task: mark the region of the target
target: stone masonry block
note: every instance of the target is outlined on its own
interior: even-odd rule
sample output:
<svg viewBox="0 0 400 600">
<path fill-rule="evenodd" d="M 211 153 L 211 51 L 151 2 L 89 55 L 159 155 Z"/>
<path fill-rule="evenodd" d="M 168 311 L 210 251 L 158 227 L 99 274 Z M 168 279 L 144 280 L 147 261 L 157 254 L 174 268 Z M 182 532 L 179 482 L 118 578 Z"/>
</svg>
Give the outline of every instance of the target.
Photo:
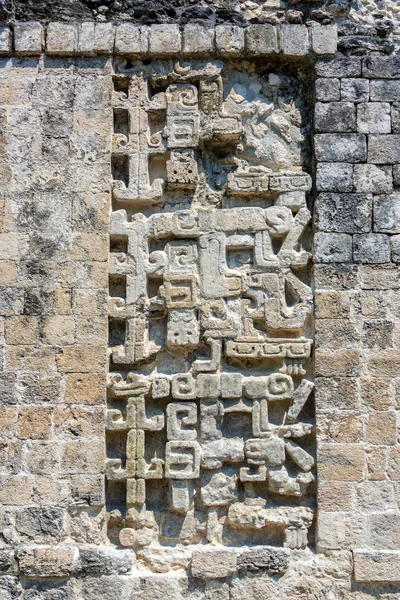
<svg viewBox="0 0 400 600">
<path fill-rule="evenodd" d="M 395 411 L 371 411 L 369 414 L 369 418 L 366 431 L 367 441 L 372 444 L 377 445 L 396 445 L 397 438 L 396 415 Z"/>
<path fill-rule="evenodd" d="M 333 481 L 357 481 L 361 479 L 363 474 L 365 459 L 365 451 L 363 447 L 356 444 L 337 444 L 339 443 L 323 444 L 319 451 L 319 475 L 322 480 Z"/>
<path fill-rule="evenodd" d="M 368 152 L 368 162 L 374 164 L 391 164 L 400 162 L 400 134 L 390 134 L 388 135 L 371 135 L 369 139 Z"/>
<path fill-rule="evenodd" d="M 384 511 L 377 513 L 372 513 L 369 517 L 369 534 L 371 546 L 379 550 L 398 550 L 399 546 L 398 542 L 400 534 L 400 513 L 397 511 Z M 382 434 L 385 426 L 382 422 L 381 430 Z M 385 444 L 384 439 L 378 443 Z"/>
<path fill-rule="evenodd" d="M 391 80 L 384 79 L 380 80 L 374 80 L 370 82 L 370 99 L 374 101 L 378 101 L 391 102 L 400 100 L 400 80 Z"/>
<path fill-rule="evenodd" d="M 393 181 L 394 185 L 399 186 L 400 186 L 400 164 L 398 164 L 393 166 Z"/>
<path fill-rule="evenodd" d="M 247 549 L 238 556 L 238 571 L 254 572 L 263 571 L 272 574 L 282 574 L 286 572 L 289 566 L 289 560 L 290 556 L 287 548 L 280 548 L 265 546 L 257 546 L 250 549 Z"/>
<path fill-rule="evenodd" d="M 183 46 L 182 51 L 184 54 L 195 55 L 209 54 L 213 51 L 214 47 L 215 29 L 209 27 L 205 27 L 195 24 L 189 24 L 184 26 L 183 35 Z"/>
<path fill-rule="evenodd" d="M 245 31 L 243 27 L 240 27 L 228 25 L 218 25 L 215 30 L 215 42 L 217 51 L 222 55 L 230 56 L 239 54 L 244 51 L 245 35 Z"/>
<path fill-rule="evenodd" d="M 394 194 L 390 195 L 383 195 L 374 198 L 374 225 L 373 227 L 374 231 L 386 233 L 400 233 L 400 194 Z"/>
<path fill-rule="evenodd" d="M 391 105 L 391 114 L 392 132 L 395 133 L 400 133 L 400 102 L 396 102 Z"/>
<path fill-rule="evenodd" d="M 0 571 L 1 575 L 11 574 L 16 572 L 16 564 L 14 558 L 14 550 L 4 548 L 0 550 Z"/>
<path fill-rule="evenodd" d="M 9 27 L 0 27 L 0 56 L 3 55 L 9 55 L 12 49 L 12 40 L 11 31 Z"/>
<path fill-rule="evenodd" d="M 372 79 L 380 79 L 383 75 L 387 79 L 400 79 L 400 56 L 396 54 L 389 56 L 372 55 L 364 59 L 362 65 L 362 70 L 363 76 Z"/>
<path fill-rule="evenodd" d="M 370 164 L 358 164 L 354 166 L 354 183 L 355 191 L 359 192 L 381 194 L 389 193 L 393 190 L 392 169 L 390 166 L 378 166 Z"/>
<path fill-rule="evenodd" d="M 329 162 L 343 162 L 344 157 L 347 162 L 357 163 L 366 161 L 367 153 L 367 148 L 365 135 L 361 134 L 349 134 L 325 133 L 315 135 L 315 147 L 316 157 L 318 161 Z"/>
<path fill-rule="evenodd" d="M 368 103 L 360 103 L 357 107 L 357 129 L 359 133 L 381 133 L 379 134 L 391 133 L 390 103 L 370 102 Z"/>
<path fill-rule="evenodd" d="M 392 258 L 393 262 L 400 263 L 400 235 L 395 235 L 390 237 L 390 242 L 391 240 Z"/>
<path fill-rule="evenodd" d="M 54 22 L 49 24 L 47 29 L 46 46 L 47 54 L 64 55 L 76 54 L 77 46 L 78 33 L 76 24 Z"/>
<path fill-rule="evenodd" d="M 316 80 L 315 85 L 316 93 L 316 97 L 319 102 L 334 102 L 340 100 L 340 80 L 338 79 L 321 78 Z"/>
<path fill-rule="evenodd" d="M 16 53 L 26 55 L 36 55 L 42 53 L 43 37 L 43 28 L 40 22 L 17 22 L 14 26 L 14 45 Z"/>
<path fill-rule="evenodd" d="M 121 54 L 134 55 L 145 54 L 148 52 L 149 42 L 149 28 L 145 26 L 138 26 L 131 23 L 122 23 L 117 26 L 115 38 L 115 54 Z"/>
<path fill-rule="evenodd" d="M 353 551 L 354 565 L 354 577 L 357 582 L 400 582 L 400 551 L 392 550 L 382 550 L 378 551 L 358 549 Z"/>
<path fill-rule="evenodd" d="M 356 78 L 345 78 L 341 80 L 341 101 L 346 100 L 356 102 L 364 102 L 369 100 L 369 86 L 370 84 L 368 80 Z"/>
<path fill-rule="evenodd" d="M 355 235 L 353 239 L 353 253 L 354 261 L 360 263 L 383 263 L 390 262 L 390 241 L 389 236 L 382 234 L 371 233 L 367 234 Z"/>
<path fill-rule="evenodd" d="M 317 189 L 318 191 L 351 192 L 353 189 L 353 173 L 354 165 L 346 163 L 326 163 L 320 162 L 317 166 L 317 173 L 316 177 Z"/>
<path fill-rule="evenodd" d="M 150 26 L 150 53 L 153 55 L 174 55 L 179 53 L 181 49 L 181 36 L 179 26 L 174 24 L 156 24 Z"/>
<path fill-rule="evenodd" d="M 372 376 L 387 377 L 397 377 L 399 372 L 400 364 L 400 353 L 398 349 L 388 348 L 390 349 L 385 349 L 379 350 L 368 357 L 367 364 L 367 368 Z M 376 274 L 379 275 L 379 270 Z M 393 280 L 393 273 L 392 275 L 392 282 Z"/>
<path fill-rule="evenodd" d="M 352 237 L 346 234 L 330 233 L 317 233 L 314 238 L 314 258 L 315 262 L 327 263 L 342 262 L 351 262 L 352 258 Z"/>
<path fill-rule="evenodd" d="M 317 103 L 315 107 L 315 130 L 318 132 L 347 132 L 356 131 L 356 113 L 354 104 L 349 102 L 332 102 L 328 103 Z"/>
<path fill-rule="evenodd" d="M 114 48 L 115 28 L 112 23 L 104 23 L 84 22 L 79 25 L 78 32 L 78 52 L 85 55 L 112 54 Z"/>
<path fill-rule="evenodd" d="M 79 560 L 77 570 L 82 574 L 87 575 L 92 574 L 107 575 L 111 575 L 115 573 L 122 574 L 130 573 L 135 554 L 130 550 L 124 550 L 104 547 L 102 548 L 81 548 L 79 554 Z"/>
<path fill-rule="evenodd" d="M 334 55 L 337 50 L 337 45 L 338 37 L 336 24 L 324 25 L 314 22 L 313 22 L 310 30 L 312 51 L 318 56 L 323 56 Z"/>
<path fill-rule="evenodd" d="M 278 51 L 278 40 L 277 27 L 268 24 L 262 25 L 257 24 L 255 25 L 250 25 L 246 30 L 246 34 L 245 47 L 248 54 L 255 55 L 261 55 L 277 53 Z"/>
<path fill-rule="evenodd" d="M 23 547 L 17 551 L 17 559 L 19 564 L 20 570 L 25 576 L 38 578 L 57 577 L 64 577 L 70 575 L 74 571 L 78 556 L 78 549 L 75 547 L 59 546 L 29 546 Z"/>
<path fill-rule="evenodd" d="M 355 57 L 347 57 L 339 53 L 332 59 L 322 60 L 318 60 L 316 64 L 316 73 L 318 77 L 327 77 L 352 78 L 361 76 L 361 58 Z"/>
<path fill-rule="evenodd" d="M 320 193 L 316 202 L 316 208 L 315 223 L 318 230 L 322 231 L 342 233 L 365 233 L 370 231 L 371 227 L 372 203 L 372 195 L 347 193 L 338 194 L 332 193 Z"/>
<path fill-rule="evenodd" d="M 303 25 L 282 24 L 279 31 L 280 45 L 281 52 L 285 55 L 290 56 L 304 56 L 308 54 L 309 50 L 309 45 L 308 28 Z"/>
<path fill-rule="evenodd" d="M 340 549 L 343 545 L 346 535 L 345 519 L 346 513 L 334 512 L 320 512 L 317 523 L 317 543 L 319 551 Z"/>
<path fill-rule="evenodd" d="M 208 550 L 197 550 L 193 552 L 191 567 L 192 576 L 196 578 L 210 578 L 215 579 L 228 577 L 234 574 L 237 568 L 237 556 L 236 552 L 230 549 L 212 549 Z"/>
</svg>

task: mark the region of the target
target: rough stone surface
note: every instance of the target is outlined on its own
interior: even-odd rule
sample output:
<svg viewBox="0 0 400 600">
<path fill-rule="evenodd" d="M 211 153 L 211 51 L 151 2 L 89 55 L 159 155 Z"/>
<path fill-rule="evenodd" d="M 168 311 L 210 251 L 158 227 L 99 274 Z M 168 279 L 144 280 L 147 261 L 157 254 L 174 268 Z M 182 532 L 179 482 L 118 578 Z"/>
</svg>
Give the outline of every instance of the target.
<svg viewBox="0 0 400 600">
<path fill-rule="evenodd" d="M 366 139 L 364 135 L 359 134 L 322 133 L 315 135 L 315 148 L 317 161 L 326 162 L 342 162 L 344 158 L 349 162 L 361 163 L 366 161 L 367 150 Z M 371 156 L 375 156 L 381 147 L 380 140 L 377 140 L 378 150 L 371 151 Z M 386 145 L 382 150 L 382 155 L 386 149 Z M 378 162 L 376 159 L 369 162 Z"/>
</svg>

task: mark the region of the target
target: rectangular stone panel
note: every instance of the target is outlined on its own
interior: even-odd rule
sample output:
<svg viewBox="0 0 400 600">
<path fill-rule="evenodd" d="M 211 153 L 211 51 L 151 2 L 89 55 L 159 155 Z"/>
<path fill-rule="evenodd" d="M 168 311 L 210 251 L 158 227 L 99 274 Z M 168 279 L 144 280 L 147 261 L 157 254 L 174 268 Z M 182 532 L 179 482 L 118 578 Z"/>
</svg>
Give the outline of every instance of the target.
<svg viewBox="0 0 400 600">
<path fill-rule="evenodd" d="M 109 366 L 107 419 L 107 493 L 110 510 L 109 535 L 112 542 L 136 549 L 156 544 L 222 544 L 228 546 L 272 543 L 293 548 L 305 548 L 313 519 L 315 470 L 311 359 L 313 294 L 310 283 L 309 213 L 305 198 L 312 185 L 307 162 L 308 141 L 301 121 L 307 110 L 308 93 L 294 72 L 261 71 L 256 64 L 252 75 L 243 66 L 215 61 L 132 63 L 114 61 L 112 161 L 113 202 L 110 226 Z"/>
</svg>

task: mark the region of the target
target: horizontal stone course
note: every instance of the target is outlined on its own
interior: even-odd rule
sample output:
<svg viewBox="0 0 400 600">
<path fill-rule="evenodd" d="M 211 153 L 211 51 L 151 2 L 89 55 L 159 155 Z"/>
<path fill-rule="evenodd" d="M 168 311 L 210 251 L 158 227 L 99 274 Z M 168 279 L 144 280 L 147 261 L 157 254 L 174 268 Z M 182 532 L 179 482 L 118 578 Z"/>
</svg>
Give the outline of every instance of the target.
<svg viewBox="0 0 400 600">
<path fill-rule="evenodd" d="M 185 55 L 201 56 L 215 53 L 228 56 L 238 54 L 244 51 L 251 55 L 263 55 L 280 53 L 293 57 L 311 56 L 324 58 L 335 54 L 337 46 L 337 29 L 335 24 L 323 25 L 314 21 L 310 27 L 305 25 L 284 23 L 276 25 L 264 24 L 252 24 L 247 27 L 241 27 L 227 24 L 210 27 L 188 23 L 182 28 L 175 24 L 156 24 L 148 26 L 126 22 L 117 25 L 107 22 L 84 21 L 80 23 L 62 22 L 51 22 L 45 29 L 39 22 L 16 23 L 14 30 L 14 45 L 16 54 L 34 55 L 42 52 L 43 39 L 47 39 L 45 49 L 48 54 L 64 56 L 73 55 L 89 56 L 113 53 L 127 55 L 175 56 L 181 52 Z M 12 50 L 12 30 L 8 27 L 2 27 L 0 31 L 0 54 L 10 54 Z M 355 73 L 354 67 L 348 72 Z"/>
<path fill-rule="evenodd" d="M 92 56 L 98 54 L 110 54 L 114 51 L 115 31 L 115 26 L 111 23 L 96 23 L 84 22 L 79 25 L 78 30 L 78 43 L 77 52 L 83 55 Z"/>
<path fill-rule="evenodd" d="M 77 566 L 77 571 L 85 575 L 94 574 L 110 575 L 113 574 L 125 574 L 130 572 L 135 556 L 131 550 L 123 550 L 104 547 L 106 548 L 81 548 L 79 554 L 79 560 Z"/>
</svg>

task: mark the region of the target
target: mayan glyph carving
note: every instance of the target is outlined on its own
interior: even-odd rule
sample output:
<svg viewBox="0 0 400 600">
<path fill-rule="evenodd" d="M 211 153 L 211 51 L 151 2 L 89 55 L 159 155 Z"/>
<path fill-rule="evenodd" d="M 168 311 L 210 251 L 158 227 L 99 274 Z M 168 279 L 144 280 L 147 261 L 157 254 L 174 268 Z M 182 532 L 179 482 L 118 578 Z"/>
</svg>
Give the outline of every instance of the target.
<svg viewBox="0 0 400 600">
<path fill-rule="evenodd" d="M 247 74 L 216 61 L 201 63 L 154 63 L 148 66 L 117 64 L 114 81 L 113 200 L 110 235 L 110 363 L 107 422 L 107 471 L 111 537 L 123 545 L 137 547 L 157 543 L 220 543 L 228 545 L 273 542 L 296 548 L 306 546 L 313 515 L 314 459 L 311 355 L 313 297 L 310 285 L 308 235 L 310 216 L 305 199 L 312 182 L 304 167 L 307 131 L 303 124 L 306 101 L 298 78 L 275 72 Z"/>
</svg>

